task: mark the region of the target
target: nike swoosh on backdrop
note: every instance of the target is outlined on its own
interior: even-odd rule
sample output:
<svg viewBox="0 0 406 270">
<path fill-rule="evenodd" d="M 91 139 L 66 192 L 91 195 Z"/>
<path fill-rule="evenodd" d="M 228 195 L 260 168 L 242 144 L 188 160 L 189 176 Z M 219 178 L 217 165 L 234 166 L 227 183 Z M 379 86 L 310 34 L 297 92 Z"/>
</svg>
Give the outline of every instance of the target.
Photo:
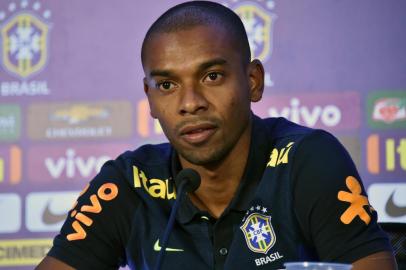
<svg viewBox="0 0 406 270">
<path fill-rule="evenodd" d="M 49 225 L 53 225 L 60 222 L 65 220 L 67 215 L 67 213 L 61 214 L 54 214 L 50 209 L 50 201 L 48 201 L 46 206 L 42 215 L 42 220 L 44 224 Z"/>
<path fill-rule="evenodd" d="M 388 215 L 392 217 L 400 217 L 406 215 L 406 206 L 400 207 L 395 204 L 393 200 L 393 198 L 395 191 L 393 191 L 387 202 L 385 206 L 385 209 Z"/>
<path fill-rule="evenodd" d="M 160 245 L 159 244 L 159 240 L 158 238 L 154 245 L 153 249 L 158 252 L 162 249 Z M 171 248 L 167 247 L 165 250 L 165 251 L 174 252 L 180 252 L 184 251 L 183 249 L 179 249 Z"/>
</svg>

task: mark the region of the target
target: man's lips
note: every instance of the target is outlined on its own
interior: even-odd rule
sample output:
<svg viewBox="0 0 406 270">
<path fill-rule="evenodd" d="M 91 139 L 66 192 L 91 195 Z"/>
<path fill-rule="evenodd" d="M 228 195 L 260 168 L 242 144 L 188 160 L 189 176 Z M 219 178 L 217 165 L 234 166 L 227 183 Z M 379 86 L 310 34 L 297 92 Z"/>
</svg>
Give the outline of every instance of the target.
<svg viewBox="0 0 406 270">
<path fill-rule="evenodd" d="M 200 144 L 206 141 L 214 134 L 217 129 L 218 128 L 214 125 L 210 123 L 200 123 L 202 124 L 185 125 L 180 131 L 180 135 L 182 139 L 191 144 Z"/>
</svg>

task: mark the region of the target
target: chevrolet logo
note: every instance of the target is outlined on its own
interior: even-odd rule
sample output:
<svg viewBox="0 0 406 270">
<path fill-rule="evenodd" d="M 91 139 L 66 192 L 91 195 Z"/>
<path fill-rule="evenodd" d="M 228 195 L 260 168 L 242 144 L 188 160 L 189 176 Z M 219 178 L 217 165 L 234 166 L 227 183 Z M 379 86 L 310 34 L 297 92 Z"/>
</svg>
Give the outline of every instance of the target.
<svg viewBox="0 0 406 270">
<path fill-rule="evenodd" d="M 51 117 L 52 120 L 60 120 L 68 122 L 70 124 L 78 124 L 82 122 L 86 121 L 91 118 L 95 118 L 102 119 L 109 117 L 109 113 L 107 110 L 100 107 L 92 107 L 85 105 L 75 105 L 67 109 L 62 109 L 55 111 Z"/>
</svg>

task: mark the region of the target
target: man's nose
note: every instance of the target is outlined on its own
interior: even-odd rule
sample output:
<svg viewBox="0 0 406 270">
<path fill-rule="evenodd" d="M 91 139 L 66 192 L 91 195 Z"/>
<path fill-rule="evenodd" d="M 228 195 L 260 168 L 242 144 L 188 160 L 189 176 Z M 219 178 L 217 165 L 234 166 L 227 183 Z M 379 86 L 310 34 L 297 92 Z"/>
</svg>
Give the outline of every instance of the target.
<svg viewBox="0 0 406 270">
<path fill-rule="evenodd" d="M 181 92 L 180 111 L 179 109 L 180 114 L 184 115 L 187 114 L 195 114 L 203 112 L 203 111 L 207 110 L 208 106 L 208 102 L 202 91 L 202 90 L 197 87 L 193 86 L 190 87 L 185 87 Z"/>
</svg>

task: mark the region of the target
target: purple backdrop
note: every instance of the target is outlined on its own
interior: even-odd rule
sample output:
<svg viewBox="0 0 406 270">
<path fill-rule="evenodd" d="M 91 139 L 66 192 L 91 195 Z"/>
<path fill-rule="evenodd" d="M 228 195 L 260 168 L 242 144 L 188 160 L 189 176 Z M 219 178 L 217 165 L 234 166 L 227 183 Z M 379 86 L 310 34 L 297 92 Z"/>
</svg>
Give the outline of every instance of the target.
<svg viewBox="0 0 406 270">
<path fill-rule="evenodd" d="M 2 0 L 0 4 L 0 263 L 0 269 L 31 269 L 47 251 L 64 218 L 80 191 L 95 174 L 106 159 L 113 158 L 123 151 L 147 143 L 161 142 L 165 139 L 158 124 L 151 119 L 142 86 L 143 74 L 139 56 L 142 39 L 148 27 L 164 10 L 181 1 L 119 1 L 97 0 L 80 1 L 22 0 Z M 378 212 L 380 221 L 406 222 L 406 36 L 404 30 L 406 23 L 406 2 L 401 0 L 392 1 L 310 0 L 306 1 L 278 0 L 249 1 L 228 0 L 220 2 L 236 11 L 243 20 L 249 35 L 253 55 L 263 61 L 266 71 L 266 87 L 263 101 L 253 105 L 253 110 L 262 117 L 283 116 L 291 120 L 311 127 L 327 129 L 338 137 L 347 148 L 355 161 L 370 196 L 371 203 Z"/>
</svg>

